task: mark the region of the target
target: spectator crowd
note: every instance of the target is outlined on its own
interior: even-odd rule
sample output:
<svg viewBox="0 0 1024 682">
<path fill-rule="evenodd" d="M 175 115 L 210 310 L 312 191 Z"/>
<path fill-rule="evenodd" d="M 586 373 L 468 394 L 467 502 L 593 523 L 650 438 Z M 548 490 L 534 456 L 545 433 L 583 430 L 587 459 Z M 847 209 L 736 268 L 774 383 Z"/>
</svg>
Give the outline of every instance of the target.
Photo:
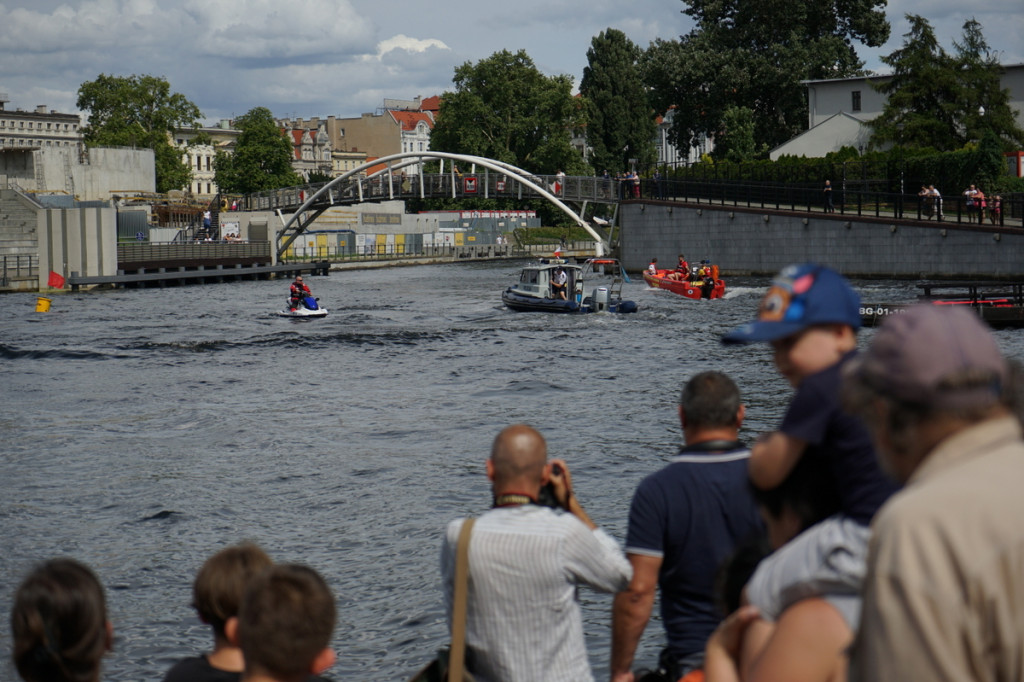
<svg viewBox="0 0 1024 682">
<path fill-rule="evenodd" d="M 477 682 L 592 681 L 578 596 L 581 587 L 612 594 L 610 673 L 611 682 L 1011 681 L 1024 679 L 1024 462 L 1017 364 L 1004 358 L 992 334 L 976 314 L 962 307 L 917 304 L 889 317 L 862 351 L 858 346 L 860 299 L 841 274 L 817 264 L 786 267 L 772 283 L 753 320 L 722 336 L 723 344 L 770 343 L 777 371 L 795 389 L 780 424 L 748 445 L 739 438 L 747 411 L 736 383 L 721 371 L 703 371 L 684 382 L 677 409 L 683 444 L 675 457 L 640 481 L 630 504 L 624 548 L 590 518 L 575 487 L 568 462 L 548 456 L 544 435 L 526 423 L 507 426 L 496 435 L 485 463 L 494 504 L 475 518 L 468 535 L 468 586 L 464 614 L 454 607 L 457 558 L 465 519 L 452 520 L 442 535 L 439 572 L 448 622 L 465 616 L 465 668 Z M 181 660 L 165 673 L 164 682 L 306 682 L 324 679 L 336 659 L 330 643 L 336 619 L 335 599 L 318 572 L 301 564 L 276 564 L 255 544 L 227 547 L 208 559 L 195 576 L 192 605 L 212 634 L 210 651 Z M 26 682 L 97 682 L 113 637 L 102 584 L 88 567 L 71 558 L 54 558 L 35 567 L 16 592 L 10 618 L 14 667 Z M 666 645 L 656 662 L 634 660 L 657 604 Z"/>
</svg>

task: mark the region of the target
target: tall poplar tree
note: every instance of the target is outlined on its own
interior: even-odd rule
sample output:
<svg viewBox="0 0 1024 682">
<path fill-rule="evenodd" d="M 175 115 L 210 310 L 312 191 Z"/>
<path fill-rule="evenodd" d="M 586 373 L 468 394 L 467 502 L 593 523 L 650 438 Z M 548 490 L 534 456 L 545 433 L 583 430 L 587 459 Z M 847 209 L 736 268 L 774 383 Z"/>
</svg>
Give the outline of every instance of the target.
<svg viewBox="0 0 1024 682">
<path fill-rule="evenodd" d="M 301 176 L 293 170 L 292 163 L 294 152 L 293 146 L 275 122 L 272 113 L 264 107 L 256 107 L 234 121 L 234 125 L 240 132 L 233 155 L 217 150 L 215 162 L 215 180 L 221 192 L 236 193 L 250 193 L 303 184 Z"/>
<path fill-rule="evenodd" d="M 591 165 L 598 171 L 607 169 L 613 172 L 627 169 L 630 158 L 635 158 L 639 167 L 645 167 L 657 160 L 654 146 L 655 126 L 652 110 L 640 74 L 638 63 L 642 50 L 628 39 L 622 31 L 609 28 L 593 39 L 587 53 L 588 65 L 584 69 L 579 92 L 585 99 L 587 113 L 586 140 L 592 150 Z"/>
</svg>

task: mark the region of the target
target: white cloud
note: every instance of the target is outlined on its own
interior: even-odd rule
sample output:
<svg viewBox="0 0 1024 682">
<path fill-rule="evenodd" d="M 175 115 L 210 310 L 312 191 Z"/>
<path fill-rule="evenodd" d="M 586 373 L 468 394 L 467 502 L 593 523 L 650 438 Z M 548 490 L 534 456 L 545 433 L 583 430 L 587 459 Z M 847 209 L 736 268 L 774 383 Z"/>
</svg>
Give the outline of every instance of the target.
<svg viewBox="0 0 1024 682">
<path fill-rule="evenodd" d="M 443 41 L 435 39 L 420 39 L 412 38 L 403 34 L 399 34 L 383 41 L 378 44 L 377 49 L 376 58 L 380 60 L 389 53 L 398 50 L 415 53 L 423 53 L 427 51 L 431 48 L 435 48 L 451 52 L 450 49 Z"/>
</svg>

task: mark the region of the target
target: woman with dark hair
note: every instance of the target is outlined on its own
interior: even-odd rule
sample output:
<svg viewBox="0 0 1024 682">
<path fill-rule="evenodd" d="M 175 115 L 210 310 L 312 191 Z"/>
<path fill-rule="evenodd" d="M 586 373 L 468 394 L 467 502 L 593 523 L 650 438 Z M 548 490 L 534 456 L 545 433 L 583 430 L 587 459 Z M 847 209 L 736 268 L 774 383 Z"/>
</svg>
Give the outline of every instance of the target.
<svg viewBox="0 0 1024 682">
<path fill-rule="evenodd" d="M 103 587 L 93 572 L 75 559 L 59 558 L 47 561 L 31 572 L 16 591 L 11 614 L 11 626 L 13 642 L 13 660 L 20 677 L 27 682 L 96 682 L 100 681 L 101 659 L 112 646 L 112 627 L 108 620 Z"/>
</svg>

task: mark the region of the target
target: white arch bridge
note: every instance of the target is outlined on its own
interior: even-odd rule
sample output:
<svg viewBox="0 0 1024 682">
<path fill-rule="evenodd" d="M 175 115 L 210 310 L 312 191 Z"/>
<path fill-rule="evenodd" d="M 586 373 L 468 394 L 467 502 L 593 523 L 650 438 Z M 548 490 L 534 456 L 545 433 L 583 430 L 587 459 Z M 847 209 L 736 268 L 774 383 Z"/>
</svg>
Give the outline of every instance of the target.
<svg viewBox="0 0 1024 682">
<path fill-rule="evenodd" d="M 381 200 L 409 198 L 445 198 L 544 199 L 562 211 L 594 237 L 598 256 L 608 253 L 611 247 L 615 216 L 610 221 L 594 217 L 589 221 L 584 217 L 589 203 L 614 204 L 617 212 L 618 182 L 595 177 L 577 177 L 539 176 L 509 164 L 478 156 L 429 151 L 402 153 L 379 158 L 356 167 L 327 183 L 313 184 L 246 195 L 239 206 L 241 210 L 273 210 L 285 222 L 277 241 L 277 254 L 279 259 L 294 241 L 323 213 L 333 206 Z M 406 175 L 401 169 L 435 159 L 441 160 L 442 173 Z M 361 175 L 364 171 L 381 164 L 387 167 L 366 176 Z M 456 163 L 473 172 L 456 175 Z M 444 161 L 451 161 L 448 171 L 444 172 Z M 580 209 L 574 210 L 569 204 L 576 204 Z"/>
</svg>

